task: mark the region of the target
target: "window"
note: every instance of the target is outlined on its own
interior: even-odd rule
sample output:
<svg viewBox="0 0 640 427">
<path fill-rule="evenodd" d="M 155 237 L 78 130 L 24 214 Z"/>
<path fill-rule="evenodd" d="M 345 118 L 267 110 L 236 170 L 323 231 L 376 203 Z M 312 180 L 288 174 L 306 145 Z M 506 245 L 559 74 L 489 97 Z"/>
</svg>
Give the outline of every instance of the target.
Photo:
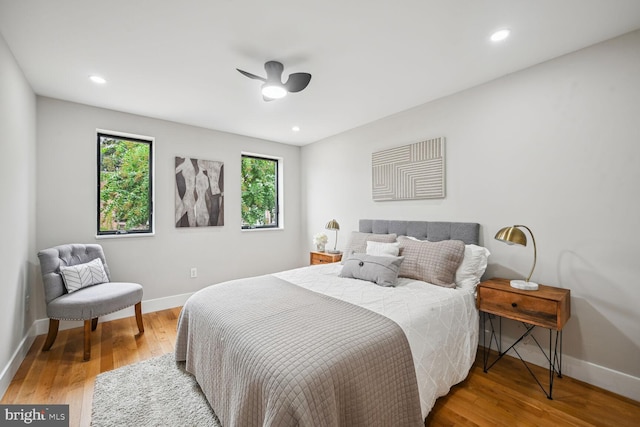
<svg viewBox="0 0 640 427">
<path fill-rule="evenodd" d="M 153 234 L 153 225 L 152 146 L 153 138 L 148 138 L 112 132 L 107 133 L 98 131 L 97 136 L 98 168 L 97 235 L 144 234 Z"/>
<path fill-rule="evenodd" d="M 281 159 L 247 154 L 242 154 L 241 179 L 242 204 L 241 209 L 243 229 L 278 228 L 282 226 L 280 204 L 281 199 L 280 190 Z"/>
</svg>

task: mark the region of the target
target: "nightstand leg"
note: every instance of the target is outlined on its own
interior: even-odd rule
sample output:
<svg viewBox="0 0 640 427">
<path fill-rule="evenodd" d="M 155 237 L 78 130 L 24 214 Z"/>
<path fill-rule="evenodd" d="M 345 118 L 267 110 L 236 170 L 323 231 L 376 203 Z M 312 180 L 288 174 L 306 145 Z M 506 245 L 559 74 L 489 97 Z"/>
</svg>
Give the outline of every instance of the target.
<svg viewBox="0 0 640 427">
<path fill-rule="evenodd" d="M 513 350 L 539 386 L 548 399 L 552 400 L 554 376 L 557 372 L 558 378 L 562 377 L 561 371 L 562 359 L 562 331 L 555 331 L 555 345 L 553 338 L 554 329 L 549 329 L 549 349 L 547 354 L 536 338 L 532 333 L 536 325 L 524 324 L 526 330 L 512 345 L 503 352 L 501 349 L 501 321 L 502 317 L 497 317 L 500 321 L 498 328 L 499 333 L 496 333 L 496 329 L 490 314 L 482 312 L 483 349 L 483 369 L 485 373 L 494 365 L 506 354 L 511 350 Z M 549 364 L 549 383 L 548 392 L 515 347 L 526 337 L 530 337 L 533 340 L 547 360 Z M 498 356 L 493 362 L 489 363 L 490 352 L 491 346 L 494 341 L 498 349 Z M 489 316 L 489 321 L 490 327 L 489 334 L 490 336 L 488 346 L 486 340 L 487 331 L 485 325 L 487 318 L 484 316 Z"/>
<path fill-rule="evenodd" d="M 561 378 L 562 378 L 562 370 L 561 372 L 562 364 L 562 350 L 563 336 L 563 332 L 562 330 L 558 332 L 560 335 L 560 352 L 558 366 L 558 377 Z M 557 340 L 557 335 L 556 338 Z"/>
<path fill-rule="evenodd" d="M 557 355 L 557 338 L 558 334 L 556 331 L 556 345 L 553 351 L 554 354 L 550 357 L 549 376 L 549 393 L 547 396 L 548 399 L 552 400 L 552 391 L 556 359 Z M 549 329 L 549 351 L 552 352 L 552 337 L 553 333 L 551 329 Z"/>
<path fill-rule="evenodd" d="M 490 344 L 489 344 L 489 348 L 487 347 L 486 342 L 486 318 L 488 314 L 484 312 L 482 312 L 482 322 L 483 344 L 483 370 L 486 374 L 487 373 L 487 369 L 489 353 L 490 353 Z M 491 342 L 491 337 L 490 335 L 490 339 L 489 343 L 492 343 Z"/>
<path fill-rule="evenodd" d="M 550 360 L 549 375 L 549 388 L 548 399 L 552 400 L 553 383 L 554 379 L 554 374 L 557 374 L 559 378 L 562 378 L 562 331 L 556 331 L 555 344 L 552 348 L 552 334 L 553 332 L 550 328 L 549 332 L 550 336 L 549 341 Z M 551 354 L 552 350 L 554 352 Z"/>
<path fill-rule="evenodd" d="M 496 334 L 496 329 L 493 322 L 494 320 L 489 313 L 481 312 L 482 314 L 483 351 L 483 370 L 486 374 L 489 369 L 503 357 L 506 352 L 504 354 L 501 349 L 502 323 L 502 317 L 498 317 L 498 331 Z M 489 360 L 491 347 L 494 341 L 497 349 L 498 357 L 489 365 Z M 489 336 L 489 345 L 486 344 L 486 323 L 487 317 L 489 320 L 490 327 Z"/>
</svg>

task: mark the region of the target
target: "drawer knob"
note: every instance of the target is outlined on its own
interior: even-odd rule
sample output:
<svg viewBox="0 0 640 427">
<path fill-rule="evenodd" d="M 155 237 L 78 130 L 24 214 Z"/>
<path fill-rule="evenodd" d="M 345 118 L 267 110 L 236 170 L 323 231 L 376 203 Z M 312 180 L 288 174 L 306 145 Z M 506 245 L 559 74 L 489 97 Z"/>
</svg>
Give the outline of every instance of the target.
<svg viewBox="0 0 640 427">
<path fill-rule="evenodd" d="M 514 302 L 510 305 L 514 308 L 518 307 L 517 306 L 517 303 Z"/>
</svg>

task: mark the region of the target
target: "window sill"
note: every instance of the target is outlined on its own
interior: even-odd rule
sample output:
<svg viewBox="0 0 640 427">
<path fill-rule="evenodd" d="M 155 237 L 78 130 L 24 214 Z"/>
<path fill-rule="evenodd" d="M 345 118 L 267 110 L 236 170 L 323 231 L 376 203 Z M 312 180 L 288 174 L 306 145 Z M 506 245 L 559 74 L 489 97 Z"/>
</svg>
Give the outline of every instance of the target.
<svg viewBox="0 0 640 427">
<path fill-rule="evenodd" d="M 106 239 L 132 238 L 150 237 L 154 237 L 155 236 L 155 232 L 151 232 L 153 233 L 123 233 L 119 234 L 99 235 L 94 236 L 97 240 Z"/>
<path fill-rule="evenodd" d="M 242 228 L 241 231 L 244 232 L 251 232 L 270 231 L 283 231 L 284 229 L 284 227 L 271 227 L 269 228 Z"/>
</svg>

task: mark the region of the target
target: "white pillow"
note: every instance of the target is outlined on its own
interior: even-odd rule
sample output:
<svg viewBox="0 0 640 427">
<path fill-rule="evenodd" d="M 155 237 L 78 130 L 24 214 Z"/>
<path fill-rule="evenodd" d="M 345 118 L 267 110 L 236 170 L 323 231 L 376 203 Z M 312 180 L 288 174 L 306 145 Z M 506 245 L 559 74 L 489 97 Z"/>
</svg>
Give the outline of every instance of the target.
<svg viewBox="0 0 640 427">
<path fill-rule="evenodd" d="M 399 242 L 389 243 L 384 243 L 372 241 L 367 241 L 366 254 L 374 256 L 391 256 L 395 257 L 399 255 Z"/>
<path fill-rule="evenodd" d="M 366 253 L 366 242 L 371 241 L 391 243 L 396 241 L 396 234 L 377 234 L 352 231 L 349 241 L 343 254 L 341 262 L 343 265 L 350 256 L 354 253 Z"/>
<path fill-rule="evenodd" d="M 101 258 L 97 258 L 87 263 L 70 266 L 60 266 L 60 273 L 68 293 L 74 292 L 82 288 L 93 285 L 108 282 L 109 280 L 106 273 Z"/>
<path fill-rule="evenodd" d="M 488 261 L 488 257 L 490 254 L 489 250 L 483 247 L 475 245 L 465 245 L 465 249 L 463 261 L 458 268 L 455 275 L 455 282 L 457 287 L 468 289 L 475 289 L 486 269 Z"/>
</svg>

